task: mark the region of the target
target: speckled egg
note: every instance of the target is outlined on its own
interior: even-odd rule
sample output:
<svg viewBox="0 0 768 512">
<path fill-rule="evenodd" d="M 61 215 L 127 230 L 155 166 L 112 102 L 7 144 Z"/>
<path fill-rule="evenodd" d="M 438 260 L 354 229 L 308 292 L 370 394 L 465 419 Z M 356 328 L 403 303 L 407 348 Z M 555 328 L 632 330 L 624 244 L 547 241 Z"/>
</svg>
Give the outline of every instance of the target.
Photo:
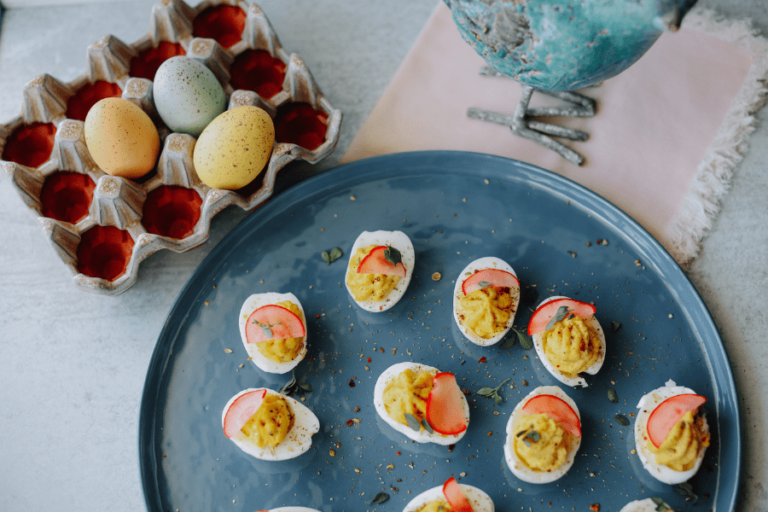
<svg viewBox="0 0 768 512">
<path fill-rule="evenodd" d="M 135 179 L 145 175 L 154 168 L 160 149 L 160 141 L 157 129 L 149 117 L 142 109 L 131 102 L 120 98 L 107 98 L 99 101 L 89 110 L 84 123 L 84 130 L 87 147 L 95 163 L 108 174 L 131 179 Z"/>
<path fill-rule="evenodd" d="M 272 119 L 265 110 L 252 106 L 240 106 L 225 112 L 212 121 L 199 137 L 194 149 L 194 162 L 196 173 L 205 184 L 213 188 L 233 190 L 244 187 L 258 176 L 264 168 L 270 157 L 275 139 L 275 131 Z"/>
<path fill-rule="evenodd" d="M 197 60 L 182 55 L 166 60 L 159 68 L 155 76 L 153 87 L 154 102 L 160 116 L 166 125 L 173 131 L 198 136 L 211 121 L 225 110 L 226 98 L 223 88 L 211 70 Z"/>
</svg>

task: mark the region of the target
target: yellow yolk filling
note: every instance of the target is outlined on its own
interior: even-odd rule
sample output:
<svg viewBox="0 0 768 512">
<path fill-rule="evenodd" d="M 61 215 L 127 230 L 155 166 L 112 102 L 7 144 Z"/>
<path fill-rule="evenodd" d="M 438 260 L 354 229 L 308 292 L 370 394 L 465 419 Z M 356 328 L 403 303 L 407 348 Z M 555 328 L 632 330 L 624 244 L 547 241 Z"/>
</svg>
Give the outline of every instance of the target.
<svg viewBox="0 0 768 512">
<path fill-rule="evenodd" d="M 398 276 L 379 274 L 362 274 L 357 272 L 360 262 L 378 245 L 370 245 L 364 248 L 358 248 L 350 260 L 346 281 L 350 289 L 355 300 L 360 301 L 366 300 L 381 301 L 392 291 L 401 278 Z"/>
<path fill-rule="evenodd" d="M 258 410 L 240 430 L 260 448 L 267 446 L 273 448 L 283 441 L 294 424 L 294 417 L 285 399 L 280 396 L 267 394 Z"/>
<path fill-rule="evenodd" d="M 298 337 L 300 338 L 276 339 L 255 343 L 257 349 L 261 355 L 273 361 L 280 363 L 290 362 L 296 358 L 304 347 L 304 343 L 305 337 Z M 300 320 L 304 321 L 304 317 L 299 307 L 290 301 L 283 301 L 275 304 L 289 310 L 298 316 Z"/>
<path fill-rule="evenodd" d="M 578 373 L 586 371 L 597 361 L 601 351 L 599 335 L 589 320 L 578 317 L 571 317 L 558 322 L 550 329 L 543 333 L 541 342 L 543 351 L 549 361 L 562 374 L 569 377 L 576 377 Z"/>
<path fill-rule="evenodd" d="M 704 431 L 703 418 L 694 416 L 694 411 L 689 411 L 682 418 L 671 430 L 658 449 L 648 440 L 646 446 L 654 455 L 657 464 L 667 466 L 675 471 L 688 471 L 694 467 L 701 448 L 709 446 L 710 440 L 708 433 Z"/>
<path fill-rule="evenodd" d="M 383 394 L 383 399 L 385 408 L 390 417 L 401 424 L 408 425 L 405 415 L 407 413 L 413 415 L 421 424 L 426 415 L 426 405 L 429 394 L 433 387 L 433 380 L 436 373 L 428 371 L 415 372 L 409 368 L 402 372 L 385 387 Z M 420 430 L 424 428 L 422 424 Z"/>
<path fill-rule="evenodd" d="M 439 500 L 435 500 L 425 504 L 423 507 L 419 508 L 416 512 L 452 512 L 453 509 L 451 507 L 447 502 Z"/>
<path fill-rule="evenodd" d="M 565 463 L 570 445 L 572 441 L 572 435 L 564 431 L 560 424 L 545 414 L 533 414 L 524 416 L 515 423 L 513 447 L 519 459 L 529 468 L 535 471 L 550 472 L 560 467 Z M 532 432 L 539 433 L 538 442 L 531 437 Z"/>
<path fill-rule="evenodd" d="M 478 336 L 484 339 L 491 338 L 505 329 L 512 313 L 512 299 L 509 288 L 499 288 L 492 286 L 487 287 L 471 292 L 460 299 L 459 303 L 462 310 L 459 314 L 459 318 L 463 325 L 472 331 Z"/>
</svg>

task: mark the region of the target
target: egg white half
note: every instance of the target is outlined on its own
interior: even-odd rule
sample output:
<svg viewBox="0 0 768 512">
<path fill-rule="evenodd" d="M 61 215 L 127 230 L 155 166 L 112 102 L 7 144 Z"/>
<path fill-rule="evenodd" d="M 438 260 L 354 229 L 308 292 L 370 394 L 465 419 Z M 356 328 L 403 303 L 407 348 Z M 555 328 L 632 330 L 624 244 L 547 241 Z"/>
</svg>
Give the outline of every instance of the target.
<svg viewBox="0 0 768 512">
<path fill-rule="evenodd" d="M 564 476 L 573 464 L 581 442 L 581 438 L 574 438 L 567 455 L 566 460 L 562 466 L 550 472 L 534 471 L 524 464 L 519 458 L 512 444 L 516 434 L 513 430 L 516 422 L 521 416 L 528 415 L 522 409 L 529 400 L 539 395 L 552 395 L 562 399 L 573 409 L 581 421 L 580 413 L 574 401 L 558 386 L 544 386 L 536 388 L 518 403 L 508 421 L 506 428 L 506 438 L 504 447 L 505 459 L 512 473 L 519 479 L 528 483 L 541 484 L 553 482 Z"/>
<path fill-rule="evenodd" d="M 411 280 L 415 266 L 415 253 L 413 245 L 409 237 L 401 231 L 386 231 L 381 230 L 372 232 L 365 231 L 360 234 L 354 243 L 349 255 L 344 282 L 348 291 L 357 304 L 366 311 L 376 313 L 386 311 L 395 305 L 403 296 Z M 359 301 L 355 300 L 345 277 L 350 271 L 349 264 L 356 251 L 360 248 L 364 248 L 371 245 L 381 246 L 388 245 L 400 251 L 403 264 L 406 270 L 406 276 L 400 279 L 391 292 L 382 301 L 367 300 Z"/>
<path fill-rule="evenodd" d="M 422 443 L 433 443 L 443 445 L 455 444 L 464 436 L 467 430 L 455 435 L 444 435 L 437 432 L 429 433 L 423 428 L 418 432 L 394 420 L 387 412 L 384 404 L 383 393 L 388 384 L 404 371 L 409 368 L 416 372 L 427 371 L 440 372 L 436 368 L 413 362 L 402 362 L 389 367 L 378 378 L 374 390 L 374 404 L 377 414 L 391 427 L 413 440 Z M 464 416 L 468 428 L 469 424 L 470 411 L 466 398 L 462 393 L 462 400 Z"/>
<path fill-rule="evenodd" d="M 520 293 L 519 286 L 510 290 L 512 299 L 512 312 L 504 330 L 491 338 L 485 339 L 477 335 L 470 329 L 465 326 L 459 320 L 459 316 L 463 311 L 460 305 L 460 301 L 464 296 L 462 287 L 465 280 L 470 277 L 477 271 L 488 269 L 496 269 L 508 272 L 516 277 L 518 277 L 510 265 L 500 258 L 494 257 L 484 257 L 473 261 L 464 268 L 457 279 L 454 290 L 453 305 L 453 315 L 459 329 L 466 338 L 473 343 L 480 346 L 490 346 L 499 342 L 509 331 L 512 327 L 519 303 Z"/>
<path fill-rule="evenodd" d="M 305 406 L 298 401 L 292 398 L 272 390 L 266 389 L 268 395 L 280 396 L 284 398 L 294 416 L 294 424 L 287 434 L 285 439 L 275 447 L 273 454 L 267 446 L 260 448 L 241 432 L 229 439 L 248 454 L 259 459 L 270 461 L 281 461 L 295 458 L 309 450 L 312 443 L 312 436 L 319 431 L 320 426 L 318 418 Z M 232 397 L 225 406 L 222 415 L 222 427 L 228 410 L 237 398 L 248 392 L 260 390 L 266 388 L 249 388 Z"/>
<path fill-rule="evenodd" d="M 651 498 L 641 500 L 637 500 L 627 503 L 619 512 L 657 512 L 657 505 L 653 502 Z M 671 509 L 668 509 L 668 512 L 675 512 Z"/>
<path fill-rule="evenodd" d="M 283 294 L 272 292 L 250 295 L 242 305 L 239 318 L 239 324 L 242 342 L 248 355 L 256 366 L 263 371 L 275 374 L 284 374 L 292 370 L 303 360 L 307 353 L 308 339 L 307 319 L 303 307 L 294 294 L 290 293 Z M 246 336 L 246 324 L 249 317 L 256 309 L 268 305 L 276 304 L 285 301 L 289 301 L 297 305 L 302 314 L 302 320 L 305 330 L 304 345 L 296 358 L 291 361 L 283 363 L 274 361 L 262 355 L 256 347 L 257 343 L 248 343 Z"/>
<path fill-rule="evenodd" d="M 470 502 L 474 512 L 494 512 L 495 508 L 491 497 L 483 491 L 471 485 L 459 484 L 464 494 Z M 443 493 L 443 485 L 425 491 L 414 498 L 409 502 L 403 510 L 403 512 L 415 512 L 428 503 L 436 500 L 447 501 Z"/>
<path fill-rule="evenodd" d="M 643 396 L 637 406 L 639 410 L 635 420 L 635 441 L 637 453 L 644 468 L 655 478 L 663 483 L 674 485 L 687 481 L 694 476 L 699 469 L 704 457 L 706 447 L 701 447 L 697 459 L 693 468 L 687 471 L 676 471 L 665 465 L 660 465 L 656 463 L 654 454 L 646 447 L 647 433 L 647 422 L 654 409 L 668 398 L 683 394 L 697 394 L 689 388 L 676 385 L 674 381 L 668 380 L 663 387 L 658 388 Z M 709 432 L 708 423 L 704 417 L 704 432 Z"/>
<path fill-rule="evenodd" d="M 586 380 L 581 377 L 569 377 L 563 374 L 549 361 L 544 352 L 542 345 L 542 340 L 544 331 L 532 335 L 532 339 L 536 352 L 540 360 L 549 373 L 559 381 L 571 387 L 588 387 Z M 600 353 L 597 359 L 586 371 L 589 375 L 594 375 L 598 373 L 602 366 L 605 359 L 607 346 L 604 331 L 595 316 L 590 316 L 589 321 L 590 325 L 594 328 L 598 335 L 600 346 Z M 537 308 L 542 306 L 549 302 L 559 299 L 570 299 L 569 297 L 561 296 L 553 296 L 543 301 Z"/>
</svg>

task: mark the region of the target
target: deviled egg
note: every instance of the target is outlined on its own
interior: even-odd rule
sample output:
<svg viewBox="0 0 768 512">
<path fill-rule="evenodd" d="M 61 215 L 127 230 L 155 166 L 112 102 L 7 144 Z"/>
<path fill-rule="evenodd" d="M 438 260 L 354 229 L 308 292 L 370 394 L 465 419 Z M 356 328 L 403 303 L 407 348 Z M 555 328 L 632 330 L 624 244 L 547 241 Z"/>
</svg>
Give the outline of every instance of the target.
<svg viewBox="0 0 768 512">
<path fill-rule="evenodd" d="M 499 258 L 493 257 L 484 257 L 471 262 L 460 274 L 455 284 L 453 303 L 454 318 L 463 335 L 473 343 L 482 346 L 490 346 L 500 341 L 512 327 L 519 302 L 520 286 L 515 272 L 509 264 Z"/>
<path fill-rule="evenodd" d="M 658 388 L 643 396 L 637 406 L 639 410 L 635 422 L 635 440 L 637 452 L 643 466 L 653 477 L 662 482 L 670 485 L 682 483 L 693 477 L 701 465 L 706 449 L 710 443 L 710 433 L 706 417 L 700 409 L 707 399 L 686 387 L 678 386 L 670 379 L 664 387 Z"/>
<path fill-rule="evenodd" d="M 269 373 L 282 374 L 289 372 L 303 360 L 307 353 L 307 329 L 306 316 L 301 304 L 294 294 L 269 292 L 249 296 L 244 302 L 240 312 L 239 323 L 241 338 L 247 352 L 253 363 L 262 370 Z"/>
<path fill-rule="evenodd" d="M 251 388 L 242 391 L 230 399 L 224 408 L 222 415 L 222 423 L 225 436 L 235 443 L 243 451 L 259 459 L 270 461 L 281 461 L 297 457 L 310 449 L 312 435 L 319 431 L 319 420 L 308 408 L 295 399 L 266 388 Z"/>
<path fill-rule="evenodd" d="M 510 469 L 516 477 L 528 483 L 543 484 L 555 481 L 564 476 L 573 464 L 581 442 L 581 423 L 579 411 L 574 401 L 557 386 L 543 386 L 535 389 L 524 398 L 514 409 L 506 427 L 505 458 Z"/>
<path fill-rule="evenodd" d="M 423 492 L 410 501 L 403 510 L 403 512 L 435 512 L 446 509 L 448 504 L 453 512 L 494 512 L 495 508 L 492 500 L 489 495 L 474 486 L 456 483 L 455 478 L 451 478 L 442 486 L 438 486 Z"/>
<path fill-rule="evenodd" d="M 403 296 L 410 282 L 415 264 L 415 253 L 412 242 L 406 234 L 400 231 L 381 231 L 369 232 L 365 231 L 358 236 L 352 247 L 345 281 L 346 287 L 355 302 L 366 311 L 373 312 L 386 311 L 397 303 Z"/>
<path fill-rule="evenodd" d="M 648 498 L 640 500 L 637 500 L 627 503 L 619 512 L 657 512 L 662 509 L 666 512 L 674 512 L 674 510 L 660 498 L 655 497 L 653 498 Z"/>
<path fill-rule="evenodd" d="M 596 308 L 591 304 L 561 296 L 553 296 L 543 301 L 538 307 L 529 321 L 528 333 L 532 338 L 536 352 L 543 365 L 557 380 L 571 387 L 587 387 L 587 382 L 579 373 L 595 374 L 601 369 L 606 355 L 606 344 L 604 332 L 595 316 Z"/>
<path fill-rule="evenodd" d="M 377 413 L 389 425 L 412 440 L 422 443 L 430 442 L 442 445 L 456 444 L 464 435 L 469 423 L 469 406 L 452 373 L 441 372 L 430 366 L 412 362 L 403 362 L 391 366 L 378 377 L 374 390 L 374 405 Z"/>
</svg>

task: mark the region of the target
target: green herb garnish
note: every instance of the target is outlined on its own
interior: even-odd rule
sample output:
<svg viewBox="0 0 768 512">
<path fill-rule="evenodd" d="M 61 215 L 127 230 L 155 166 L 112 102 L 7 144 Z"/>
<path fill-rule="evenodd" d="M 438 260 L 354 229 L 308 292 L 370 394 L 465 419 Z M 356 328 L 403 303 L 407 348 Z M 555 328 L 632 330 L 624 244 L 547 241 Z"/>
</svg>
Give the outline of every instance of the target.
<svg viewBox="0 0 768 512">
<path fill-rule="evenodd" d="M 508 381 L 512 378 L 507 378 L 499 384 L 496 388 L 484 387 L 480 389 L 477 393 L 481 396 L 487 398 L 493 398 L 498 406 L 502 402 L 503 398 L 498 394 L 499 389 Z"/>
<path fill-rule="evenodd" d="M 533 348 L 533 342 L 531 338 L 525 332 L 513 327 L 512 329 L 515 333 L 522 348 L 526 350 L 529 350 Z"/>
<path fill-rule="evenodd" d="M 421 425 L 418 419 L 413 415 L 409 413 L 404 413 L 404 417 L 407 423 L 410 428 L 417 432 L 419 432 L 421 428 Z"/>
<path fill-rule="evenodd" d="M 675 491 L 689 498 L 693 499 L 693 503 L 695 504 L 698 498 L 698 497 L 694 492 L 691 484 L 687 482 L 684 482 L 675 487 Z"/>
<path fill-rule="evenodd" d="M 400 251 L 393 247 L 388 245 L 386 250 L 384 251 L 384 255 L 387 261 L 389 261 L 393 266 L 397 266 L 397 264 L 402 263 L 402 257 Z"/>
<path fill-rule="evenodd" d="M 431 426 L 425 417 L 422 421 L 421 424 L 428 433 L 433 434 L 434 432 L 433 428 Z"/>
<path fill-rule="evenodd" d="M 665 512 L 669 510 L 672 510 L 670 506 L 669 505 L 665 503 L 663 499 L 658 497 L 651 497 L 652 502 L 656 505 L 656 511 L 659 512 Z"/>
<path fill-rule="evenodd" d="M 390 497 L 388 493 L 380 492 L 371 500 L 365 503 L 367 503 L 382 504 L 387 501 Z"/>
<path fill-rule="evenodd" d="M 609 388 L 607 391 L 607 395 L 610 402 L 614 403 L 618 403 L 618 396 L 616 390 L 613 388 Z"/>
<path fill-rule="evenodd" d="M 254 322 L 253 323 L 260 327 L 265 337 L 269 339 L 273 339 L 273 334 L 270 328 L 277 325 L 281 325 L 281 322 L 277 322 L 273 324 L 263 324 L 258 321 L 259 320 L 254 320 Z"/>
<path fill-rule="evenodd" d="M 545 330 L 549 330 L 558 322 L 564 319 L 568 314 L 573 311 L 567 306 L 560 306 L 557 312 L 550 321 L 546 324 Z"/>
<path fill-rule="evenodd" d="M 622 325 L 620 322 L 616 321 L 611 321 L 611 328 L 612 332 L 616 332 L 620 329 Z"/>
<path fill-rule="evenodd" d="M 487 281 L 481 281 L 477 284 L 482 288 L 486 288 L 484 287 L 492 286 L 492 283 L 491 283 Z"/>
<path fill-rule="evenodd" d="M 626 416 L 619 414 L 617 414 L 614 419 L 618 423 L 623 426 L 629 426 L 631 422 L 630 421 Z"/>
<path fill-rule="evenodd" d="M 309 383 L 305 382 L 298 382 L 295 376 L 295 369 L 292 373 L 292 378 L 280 389 L 280 393 L 286 395 L 299 392 L 298 391 L 308 392 L 312 392 L 312 387 Z"/>
<path fill-rule="evenodd" d="M 532 442 L 536 443 L 539 442 L 540 438 L 541 437 L 539 433 L 533 430 L 530 430 L 523 439 L 524 443 L 528 446 L 530 447 Z"/>
<path fill-rule="evenodd" d="M 516 339 L 512 337 L 508 337 L 510 338 L 505 339 L 503 343 L 501 344 L 499 348 L 503 350 L 510 349 L 515 343 Z"/>
<path fill-rule="evenodd" d="M 322 259 L 329 265 L 338 259 L 343 255 L 342 251 L 339 247 L 335 247 L 330 252 L 324 251 L 321 254 Z"/>
</svg>

